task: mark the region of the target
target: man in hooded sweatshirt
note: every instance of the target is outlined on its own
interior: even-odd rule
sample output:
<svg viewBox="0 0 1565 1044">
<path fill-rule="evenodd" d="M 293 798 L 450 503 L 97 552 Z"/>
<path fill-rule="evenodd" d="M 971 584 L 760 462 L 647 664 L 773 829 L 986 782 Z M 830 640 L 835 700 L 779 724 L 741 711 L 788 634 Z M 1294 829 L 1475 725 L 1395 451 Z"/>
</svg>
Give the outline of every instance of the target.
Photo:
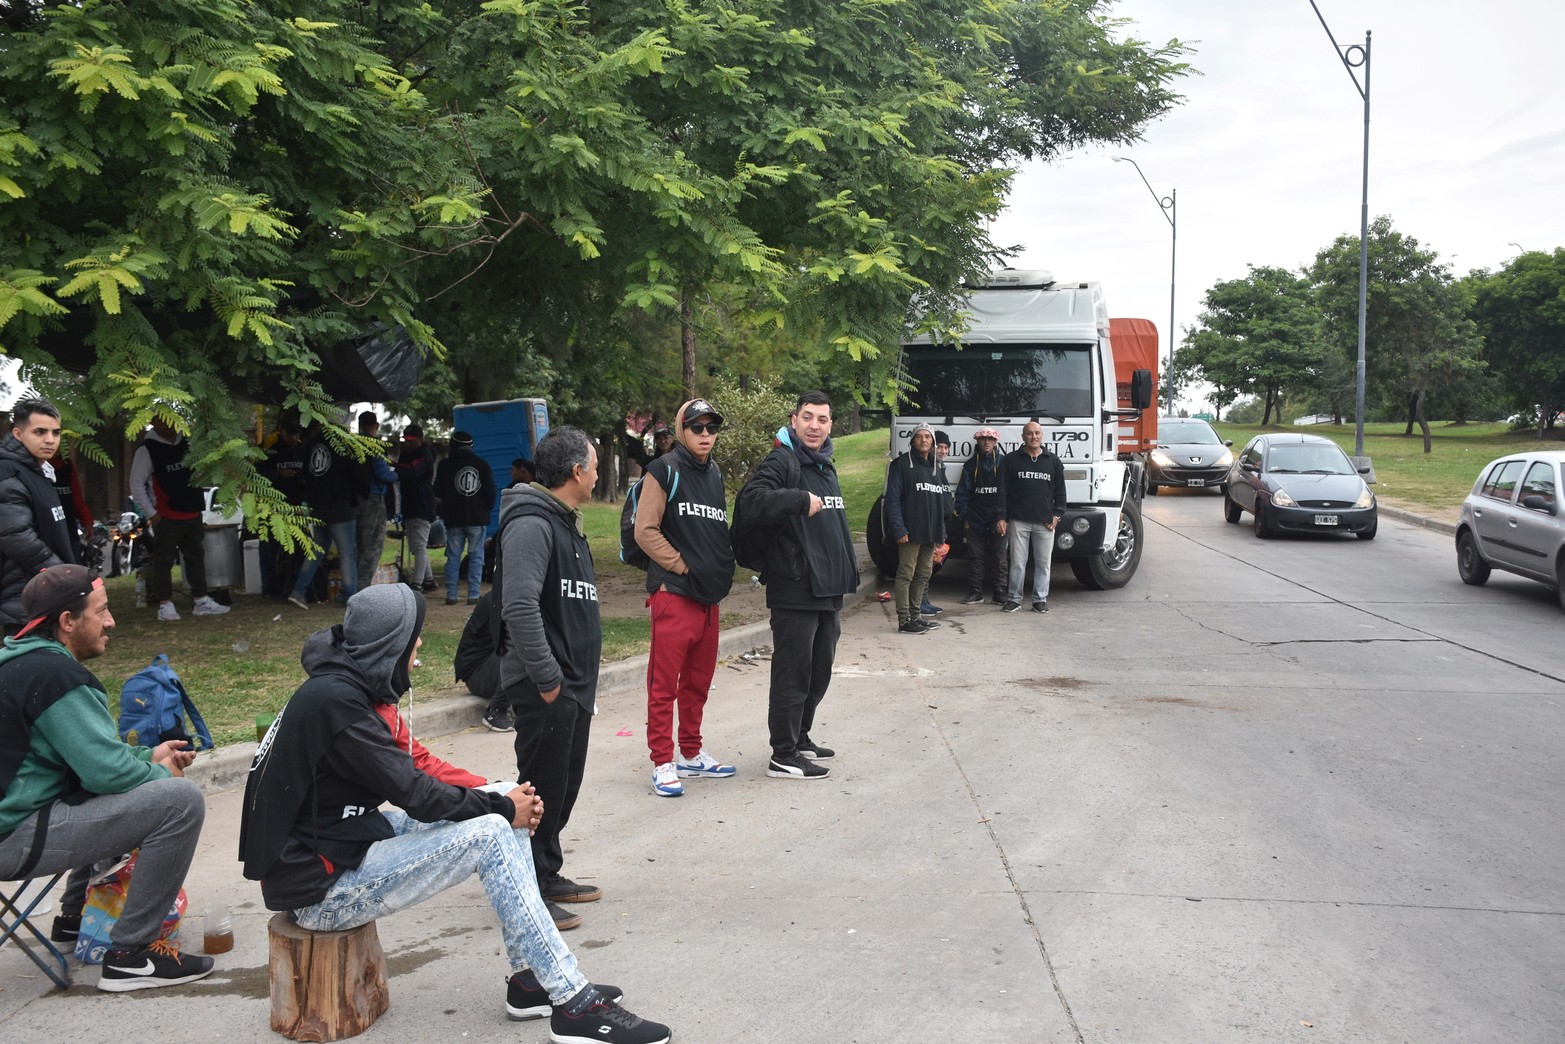
<svg viewBox="0 0 1565 1044">
<path fill-rule="evenodd" d="M 955 514 L 964 524 L 967 553 L 969 594 L 962 600 L 963 604 L 978 604 L 986 601 L 986 589 L 991 592 L 995 604 L 1003 605 L 1006 600 L 1007 586 L 1005 547 L 1007 539 L 999 532 L 998 522 L 1003 513 L 1003 503 L 1000 498 L 999 469 L 1002 456 L 998 450 L 999 430 L 984 426 L 975 432 L 975 450 L 963 467 L 955 498 Z"/>
<path fill-rule="evenodd" d="M 736 768 L 720 762 L 704 749 L 700 727 L 716 663 L 719 633 L 719 603 L 730 591 L 735 569 L 728 530 L 726 493 L 720 468 L 711 458 L 723 416 L 702 398 L 683 404 L 675 417 L 680 439 L 672 450 L 649 463 L 636 506 L 635 539 L 649 559 L 646 585 L 651 616 L 651 646 L 647 677 L 648 703 L 647 740 L 653 765 L 652 790 L 660 796 L 678 797 L 684 792 L 680 778 L 731 778 Z M 675 761 L 673 722 L 676 705 L 679 719 L 679 760 Z"/>
<path fill-rule="evenodd" d="M 14 635 L 27 621 L 20 597 L 25 586 L 42 568 L 76 562 L 64 508 L 56 491 L 53 459 L 59 447 L 62 430 L 58 409 L 45 399 L 20 399 L 12 409 L 12 429 L 0 443 L 0 623 L 6 635 Z"/>
<path fill-rule="evenodd" d="M 579 506 L 590 498 L 597 480 L 597 449 L 580 428 L 556 427 L 537 443 L 534 459 L 536 480 L 529 485 L 509 487 L 502 495 L 499 557 L 492 587 L 501 613 L 497 636 L 501 686 L 513 708 L 518 778 L 532 781 L 544 803 L 544 814 L 532 837 L 532 855 L 540 890 L 558 929 L 578 927 L 582 919 L 556 904 L 593 902 L 603 897 L 601 888 L 562 877 L 563 849 L 559 837 L 568 823 L 582 783 L 597 689 L 602 637 L 596 578 Z"/>
<path fill-rule="evenodd" d="M 499 921 L 511 971 L 507 996 L 507 1014 L 516 1019 L 551 1017 L 551 1039 L 557 1042 L 607 1041 L 622 1044 L 659 1044 L 670 1039 L 667 1027 L 639 1019 L 618 1005 L 620 990 L 588 983 L 556 930 L 536 888 L 530 852 L 519 831 L 535 827 L 543 813 L 536 794 L 525 784 L 501 793 L 446 782 L 417 765 L 409 749 L 399 746 L 379 707 L 395 703 L 409 687 L 409 667 L 419 648 L 426 601 L 403 585 L 377 585 L 350 597 L 342 623 L 310 636 L 300 659 L 308 677 L 280 712 L 255 755 L 248 777 L 240 827 L 239 852 L 246 878 L 260 881 L 266 908 L 291 913 L 300 926 L 313 931 L 343 931 L 424 901 L 477 873 Z"/>
<path fill-rule="evenodd" d="M 935 546 L 944 542 L 947 488 L 934 449 L 934 433 L 928 424 L 919 423 L 911 437 L 909 450 L 892 461 L 888 467 L 885 490 L 885 511 L 887 535 L 897 544 L 898 564 L 893 589 L 900 633 L 923 634 L 940 625 L 923 619 L 921 614 L 932 573 Z"/>
<path fill-rule="evenodd" d="M 832 758 L 835 752 L 814 742 L 811 735 L 815 714 L 828 689 L 838 639 L 843 595 L 858 589 L 859 575 L 844 503 L 832 458 L 830 401 L 823 391 L 802 392 L 788 421 L 776 434 L 776 448 L 761 461 L 741 492 L 739 513 L 750 524 L 772 528 L 776 538 L 769 540 L 761 579 L 766 588 L 773 640 L 768 720 L 772 752 L 767 775 L 777 778 L 820 779 L 830 771 L 818 762 Z"/>
<path fill-rule="evenodd" d="M 489 464 L 475 452 L 473 435 L 464 431 L 457 431 L 452 434 L 449 455 L 437 466 L 434 487 L 439 513 L 446 525 L 445 605 L 457 604 L 461 565 L 465 547 L 469 558 L 466 604 L 477 604 L 484 567 L 484 542 L 496 494 L 496 486 Z"/>
</svg>

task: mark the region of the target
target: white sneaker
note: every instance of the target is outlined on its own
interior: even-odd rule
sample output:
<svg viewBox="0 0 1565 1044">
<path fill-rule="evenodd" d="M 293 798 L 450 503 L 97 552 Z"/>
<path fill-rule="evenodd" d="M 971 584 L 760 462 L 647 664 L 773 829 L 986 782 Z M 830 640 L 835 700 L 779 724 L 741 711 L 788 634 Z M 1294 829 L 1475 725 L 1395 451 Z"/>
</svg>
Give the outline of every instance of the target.
<svg viewBox="0 0 1565 1044">
<path fill-rule="evenodd" d="M 683 785 L 679 780 L 674 763 L 670 762 L 656 766 L 653 772 L 652 783 L 653 792 L 660 796 L 676 797 L 684 794 Z"/>
<path fill-rule="evenodd" d="M 205 596 L 196 600 L 192 611 L 194 616 L 205 616 L 220 615 L 229 612 L 231 607 L 218 603 L 209 596 Z"/>
<path fill-rule="evenodd" d="M 731 778 L 737 773 L 734 766 L 721 763 L 703 748 L 694 759 L 682 759 L 675 765 L 678 776 L 684 778 Z"/>
<path fill-rule="evenodd" d="M 159 604 L 157 615 L 158 620 L 165 622 L 170 622 L 179 621 L 181 617 L 173 603 L 170 601 L 164 601 Z"/>
</svg>

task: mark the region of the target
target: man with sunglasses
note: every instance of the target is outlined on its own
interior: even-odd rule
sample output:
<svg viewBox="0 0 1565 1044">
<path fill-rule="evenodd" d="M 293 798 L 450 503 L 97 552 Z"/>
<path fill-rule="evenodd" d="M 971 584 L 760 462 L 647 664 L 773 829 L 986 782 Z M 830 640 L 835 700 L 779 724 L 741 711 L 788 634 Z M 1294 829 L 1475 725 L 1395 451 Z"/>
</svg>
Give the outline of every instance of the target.
<svg viewBox="0 0 1565 1044">
<path fill-rule="evenodd" d="M 650 560 L 646 585 L 651 616 L 651 649 L 648 668 L 647 741 L 653 766 L 652 789 L 658 796 L 682 796 L 681 778 L 729 778 L 736 774 L 734 766 L 721 763 L 704 749 L 700 727 L 716 663 L 719 633 L 719 604 L 730 590 L 736 566 L 729 541 L 725 488 L 720 468 L 711 457 L 723 416 L 702 398 L 685 403 L 677 413 L 678 441 L 671 451 L 650 462 L 636 508 L 635 539 Z M 678 755 L 675 760 L 673 721 L 676 708 L 679 716 Z"/>
</svg>

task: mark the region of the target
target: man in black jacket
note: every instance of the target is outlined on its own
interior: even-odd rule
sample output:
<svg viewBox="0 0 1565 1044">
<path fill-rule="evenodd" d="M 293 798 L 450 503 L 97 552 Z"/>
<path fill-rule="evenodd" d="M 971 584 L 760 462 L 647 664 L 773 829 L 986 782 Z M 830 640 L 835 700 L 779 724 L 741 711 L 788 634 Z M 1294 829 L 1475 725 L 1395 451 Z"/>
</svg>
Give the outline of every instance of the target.
<svg viewBox="0 0 1565 1044">
<path fill-rule="evenodd" d="M 1023 446 L 1004 457 L 1000 467 L 1000 518 L 996 531 L 1008 539 L 1010 566 L 1007 600 L 1002 607 L 1003 612 L 1015 612 L 1020 606 L 1023 578 L 1030 551 L 1033 565 L 1033 611 L 1046 614 L 1054 533 L 1067 504 L 1063 464 L 1044 446 L 1042 426 L 1036 421 L 1030 421 L 1023 428 Z"/>
<path fill-rule="evenodd" d="M 452 434 L 449 455 L 438 465 L 434 485 L 439 514 L 446 526 L 445 605 L 457 604 L 461 564 L 465 546 L 469 559 L 467 578 L 467 604 L 474 605 L 478 600 L 484 565 L 484 543 L 496 493 L 491 467 L 473 451 L 473 436 L 463 430 Z"/>
<path fill-rule="evenodd" d="M 0 443 L 0 620 L 6 636 L 14 635 L 26 621 L 21 601 L 22 590 L 31 578 L 48 566 L 77 563 L 66 521 L 66 513 L 55 490 L 52 460 L 59 447 L 62 428 L 58 409 L 44 399 L 20 399 L 12 409 L 12 430 Z"/>
<path fill-rule="evenodd" d="M 247 780 L 238 851 L 247 878 L 260 881 L 266 908 L 291 913 L 301 926 L 312 931 L 343 931 L 416 904 L 477 874 L 499 919 L 516 991 L 508 991 L 508 1010 L 515 1019 L 550 1015 L 552 1040 L 657 1044 L 670 1038 L 667 1027 L 636 1018 L 617 1004 L 620 990 L 589 984 L 553 925 L 536 888 L 529 849 L 518 833 L 537 826 L 544 809 L 531 787 L 523 783 L 504 794 L 445 783 L 419 771 L 374 707 L 396 702 L 409 686 L 409 668 L 420 644 L 425 601 L 402 585 L 379 585 L 350 598 L 342 624 L 311 636 L 300 659 L 309 677 L 280 712 L 255 755 Z"/>
<path fill-rule="evenodd" d="M 677 797 L 683 794 L 682 778 L 732 778 L 737 770 L 710 755 L 703 746 L 701 726 L 716 663 L 719 635 L 719 603 L 730 591 L 735 569 L 728 528 L 726 491 L 720 469 L 712 457 L 723 415 L 702 398 L 683 403 L 676 417 L 680 439 L 673 449 L 650 463 L 636 503 L 635 540 L 649 558 L 646 586 L 651 617 L 651 644 L 647 679 L 648 697 L 647 740 L 653 768 L 652 789 L 658 796 Z M 679 719 L 679 760 L 675 762 L 674 719 L 676 705 Z"/>
<path fill-rule="evenodd" d="M 999 486 L 999 467 L 1002 456 L 997 449 L 999 434 L 996 428 L 984 427 L 975 431 L 975 451 L 964 465 L 955 498 L 955 513 L 964 523 L 967 553 L 969 594 L 962 600 L 965 605 L 985 602 L 987 590 L 992 592 L 994 603 L 1002 605 L 1006 601 L 1007 581 L 1005 562 L 1005 539 L 1000 533 L 997 523 L 1003 515 Z"/>
<path fill-rule="evenodd" d="M 433 489 L 434 459 L 432 451 L 424 442 L 422 426 L 409 424 L 403 431 L 403 444 L 394 466 L 407 545 L 412 558 L 408 582 L 416 589 L 432 591 L 436 585 L 428 557 L 429 532 L 436 515 Z"/>
<path fill-rule="evenodd" d="M 368 493 L 368 481 L 363 469 L 347 450 L 334 444 L 323 425 L 317 424 L 306 451 L 306 499 L 315 522 L 312 539 L 320 548 L 318 554 L 304 562 L 287 601 L 301 608 L 308 608 L 307 596 L 316 574 L 334 545 L 337 552 L 341 589 L 335 600 L 342 605 L 358 591 L 361 582 L 357 572 L 357 502 Z"/>
<path fill-rule="evenodd" d="M 768 542 L 762 582 L 766 585 L 773 640 L 768 720 L 772 752 L 767 775 L 778 778 L 817 779 L 828 775 L 827 767 L 817 762 L 833 758 L 835 751 L 815 743 L 810 736 L 816 712 L 828 688 L 839 634 L 842 597 L 858 588 L 859 574 L 850 531 L 832 457 L 830 401 L 823 392 L 814 390 L 800 394 L 788 422 L 776 434 L 777 447 L 759 464 L 741 492 L 739 513 L 752 524 L 770 527 L 776 536 Z"/>
<path fill-rule="evenodd" d="M 558 928 L 563 930 L 580 925 L 581 916 L 564 911 L 557 903 L 584 903 L 602 899 L 602 888 L 561 877 L 564 857 L 560 836 L 568 823 L 583 781 L 603 640 L 594 566 L 579 507 L 590 498 L 597 481 L 597 449 L 580 429 L 564 426 L 551 430 L 535 447 L 536 482 L 506 489 L 502 497 L 499 562 L 493 583 L 501 619 L 499 640 L 501 685 L 515 712 L 517 778 L 530 780 L 545 803 L 545 813 L 532 838 L 532 854 L 540 888 Z"/>
<path fill-rule="evenodd" d="M 887 536 L 897 543 L 898 563 L 893 588 L 899 628 L 902 633 L 921 634 L 940 626 L 923 618 L 922 612 L 932 571 L 935 545 L 944 543 L 947 487 L 934 448 L 934 433 L 927 424 L 919 423 L 910 439 L 910 449 L 888 464 L 884 501 Z"/>
</svg>

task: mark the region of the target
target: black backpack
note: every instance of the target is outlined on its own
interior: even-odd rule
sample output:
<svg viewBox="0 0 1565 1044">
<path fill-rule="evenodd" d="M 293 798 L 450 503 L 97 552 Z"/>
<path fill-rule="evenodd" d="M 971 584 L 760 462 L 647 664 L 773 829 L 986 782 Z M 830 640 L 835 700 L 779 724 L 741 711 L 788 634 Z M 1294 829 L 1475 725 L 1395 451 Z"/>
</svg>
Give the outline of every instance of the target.
<svg viewBox="0 0 1565 1044">
<path fill-rule="evenodd" d="M 619 558 L 623 563 L 647 571 L 651 560 L 636 541 L 634 530 L 640 490 L 648 475 L 644 473 L 628 489 L 622 508 L 620 524 Z M 673 482 L 666 501 L 672 503 L 679 485 L 679 471 L 670 467 L 673 477 Z"/>
<path fill-rule="evenodd" d="M 775 538 L 775 526 L 757 523 L 748 523 L 741 514 L 741 505 L 746 491 L 754 480 L 755 476 L 754 471 L 736 496 L 734 509 L 730 517 L 730 543 L 737 566 L 760 573 L 765 568 L 767 548 Z M 801 478 L 801 471 L 797 458 L 792 452 L 786 455 L 788 467 L 788 480 L 785 488 L 798 488 Z"/>
</svg>

